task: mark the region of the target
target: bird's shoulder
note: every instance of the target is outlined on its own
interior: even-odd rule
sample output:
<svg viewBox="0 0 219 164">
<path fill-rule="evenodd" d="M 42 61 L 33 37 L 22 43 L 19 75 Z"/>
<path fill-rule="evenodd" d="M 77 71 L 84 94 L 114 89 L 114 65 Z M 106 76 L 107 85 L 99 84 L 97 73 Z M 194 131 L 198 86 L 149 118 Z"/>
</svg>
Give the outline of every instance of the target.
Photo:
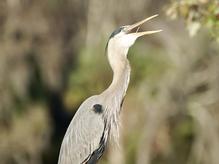
<svg viewBox="0 0 219 164">
<path fill-rule="evenodd" d="M 82 115 L 88 114 L 89 112 L 89 115 L 93 116 L 100 115 L 102 114 L 105 108 L 104 102 L 103 102 L 99 96 L 100 95 L 96 95 L 91 97 L 90 97 L 85 100 L 80 106 L 77 111 L 74 117 L 78 117 Z"/>
<path fill-rule="evenodd" d="M 72 120 L 69 126 L 75 126 L 73 127 L 80 126 L 84 125 L 80 128 L 86 128 L 86 126 L 92 127 L 90 126 L 96 126 L 96 124 L 99 124 L 101 126 L 103 126 L 103 119 L 102 115 L 101 115 L 104 109 L 104 106 L 100 100 L 98 95 L 96 95 L 88 98 L 81 104 Z M 71 128 L 74 129 L 76 128 Z"/>
<path fill-rule="evenodd" d="M 73 158 L 73 160 L 84 160 L 92 154 L 92 152 L 99 148 L 100 141 L 104 131 L 105 123 L 101 113 L 103 109 L 104 108 L 99 99 L 98 96 L 92 96 L 84 101 L 79 108 L 72 120 L 68 128 L 63 141 L 62 145 L 61 152 L 65 151 L 68 154 L 75 154 L 68 157 L 69 158 Z"/>
</svg>

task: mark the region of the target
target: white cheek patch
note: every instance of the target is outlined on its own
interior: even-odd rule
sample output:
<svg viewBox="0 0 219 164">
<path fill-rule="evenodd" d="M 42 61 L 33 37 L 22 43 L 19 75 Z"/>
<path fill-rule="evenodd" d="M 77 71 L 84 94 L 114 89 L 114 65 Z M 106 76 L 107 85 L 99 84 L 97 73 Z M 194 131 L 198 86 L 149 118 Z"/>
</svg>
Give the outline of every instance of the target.
<svg viewBox="0 0 219 164">
<path fill-rule="evenodd" d="M 121 39 L 120 37 L 119 42 L 121 42 L 122 46 L 127 47 L 128 47 L 132 46 L 135 42 L 137 38 L 135 35 L 131 34 L 126 34 L 128 35 L 121 36 Z"/>
</svg>

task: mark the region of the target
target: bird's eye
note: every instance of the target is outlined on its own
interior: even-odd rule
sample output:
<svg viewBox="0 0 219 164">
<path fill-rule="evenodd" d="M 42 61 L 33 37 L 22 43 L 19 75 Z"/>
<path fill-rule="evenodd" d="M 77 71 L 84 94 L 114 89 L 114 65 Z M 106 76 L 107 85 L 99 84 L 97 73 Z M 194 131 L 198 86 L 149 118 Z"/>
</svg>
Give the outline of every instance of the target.
<svg viewBox="0 0 219 164">
<path fill-rule="evenodd" d="M 129 26 L 122 26 L 122 32 L 127 33 L 128 32 L 127 27 Z"/>
<path fill-rule="evenodd" d="M 126 29 L 124 28 L 123 27 L 121 31 L 123 32 L 126 32 Z"/>
</svg>

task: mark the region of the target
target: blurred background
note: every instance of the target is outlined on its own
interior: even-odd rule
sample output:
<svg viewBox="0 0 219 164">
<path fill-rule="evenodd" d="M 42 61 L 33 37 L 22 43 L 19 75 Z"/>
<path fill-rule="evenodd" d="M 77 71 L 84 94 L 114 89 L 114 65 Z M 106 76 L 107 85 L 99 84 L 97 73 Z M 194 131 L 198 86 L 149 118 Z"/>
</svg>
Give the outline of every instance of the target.
<svg viewBox="0 0 219 164">
<path fill-rule="evenodd" d="M 110 145 L 99 163 L 104 164 L 219 164 L 219 12 L 219 0 L 213 0 L 129 0 L 109 0 L 105 1 L 95 0 L 0 0 L 0 164 L 57 164 L 58 155 L 63 136 L 70 121 L 82 101 L 89 96 L 100 93 L 110 84 L 112 77 L 112 72 L 108 64 L 105 52 L 105 47 L 109 36 L 118 26 L 131 24 L 144 18 L 158 13 L 159 17 L 145 24 L 141 29 L 146 30 L 164 29 L 162 33 L 152 35 L 139 39 L 129 52 L 129 57 L 132 70 L 130 85 L 124 104 L 121 116 L 122 123 L 119 147 Z"/>
</svg>

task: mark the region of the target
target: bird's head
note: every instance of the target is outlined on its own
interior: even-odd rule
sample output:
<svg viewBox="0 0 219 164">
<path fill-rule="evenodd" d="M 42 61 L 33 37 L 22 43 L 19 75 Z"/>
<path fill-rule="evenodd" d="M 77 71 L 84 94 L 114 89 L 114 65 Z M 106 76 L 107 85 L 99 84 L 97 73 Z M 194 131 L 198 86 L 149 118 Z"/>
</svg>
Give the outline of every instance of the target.
<svg viewBox="0 0 219 164">
<path fill-rule="evenodd" d="M 141 25 L 151 19 L 158 16 L 159 15 L 154 15 L 150 17 L 149 17 L 138 22 L 134 24 L 130 25 L 122 26 L 115 30 L 111 35 L 108 42 L 108 52 L 111 51 L 117 51 L 112 53 L 125 53 L 125 55 L 127 55 L 128 49 L 135 43 L 136 39 L 142 36 L 151 34 L 161 32 L 162 30 L 149 31 L 145 31 L 141 32 L 138 31 Z"/>
</svg>

